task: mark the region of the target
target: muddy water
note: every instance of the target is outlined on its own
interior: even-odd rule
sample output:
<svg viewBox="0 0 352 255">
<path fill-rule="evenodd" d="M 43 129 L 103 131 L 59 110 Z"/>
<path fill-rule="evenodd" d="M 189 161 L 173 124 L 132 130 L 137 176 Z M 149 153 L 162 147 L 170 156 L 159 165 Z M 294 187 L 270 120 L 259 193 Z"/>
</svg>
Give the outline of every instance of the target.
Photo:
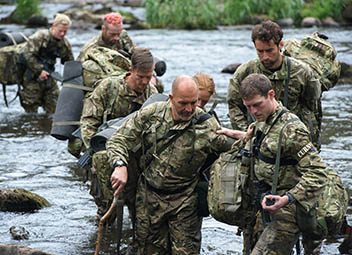
<svg viewBox="0 0 352 255">
<path fill-rule="evenodd" d="M 25 245 L 55 254 L 72 255 L 93 254 L 96 237 L 95 205 L 88 192 L 87 185 L 83 183 L 83 175 L 76 165 L 76 161 L 66 150 L 66 142 L 56 140 L 49 135 L 51 122 L 50 118 L 41 111 L 37 114 L 25 114 L 17 99 L 6 109 L 2 96 L 0 99 L 0 188 L 23 188 L 44 196 L 52 206 L 31 214 L 9 213 L 0 212 L 0 243 Z M 250 40 L 250 30 L 245 28 L 223 28 L 216 31 L 153 30 L 143 31 L 129 31 L 130 35 L 138 45 L 150 48 L 155 55 L 166 60 L 168 67 L 167 72 L 161 79 L 168 93 L 172 79 L 181 74 L 193 74 L 200 71 L 206 72 L 212 75 L 216 83 L 218 105 L 217 111 L 223 125 L 229 125 L 225 100 L 230 75 L 219 73 L 223 67 L 232 63 L 241 63 L 255 57 L 255 51 Z M 345 184 L 352 190 L 352 129 L 351 125 L 352 113 L 352 84 L 342 84 L 323 94 L 323 105 L 324 111 L 322 155 L 326 162 L 337 170 L 342 177 Z M 241 254 L 241 237 L 235 236 L 236 228 L 217 222 L 210 218 L 205 218 L 203 225 L 203 233 L 202 254 Z M 328 35 L 337 48 L 339 59 L 352 65 L 352 31 L 347 27 L 337 29 L 318 29 Z M 82 44 L 99 32 L 92 29 L 86 30 L 70 30 L 68 37 L 72 44 L 76 57 Z M 113 254 L 116 249 L 115 234 L 113 228 L 105 234 L 102 250 L 104 254 Z M 24 226 L 30 233 L 30 240 L 20 241 L 12 240 L 9 231 L 10 226 Z M 285 29 L 285 38 L 300 38 L 316 29 Z M 324 244 L 321 254 L 338 254 L 337 247 L 339 243 Z M 7 86 L 7 95 L 10 100 L 16 96 L 16 86 Z M 0 28 L 9 31 L 20 31 L 23 27 L 13 26 Z M 124 229 L 128 228 L 128 222 L 126 218 Z M 57 66 L 58 70 L 62 72 L 62 66 Z"/>
</svg>

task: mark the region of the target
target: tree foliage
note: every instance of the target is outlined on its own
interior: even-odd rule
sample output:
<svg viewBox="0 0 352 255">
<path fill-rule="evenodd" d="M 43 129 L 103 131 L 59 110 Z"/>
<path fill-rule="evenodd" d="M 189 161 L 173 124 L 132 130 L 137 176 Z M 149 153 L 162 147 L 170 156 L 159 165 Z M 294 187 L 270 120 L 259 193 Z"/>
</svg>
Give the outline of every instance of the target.
<svg viewBox="0 0 352 255">
<path fill-rule="evenodd" d="M 341 20 L 341 14 L 347 4 L 352 4 L 352 0 L 257 0 L 146 0 L 147 21 L 154 27 L 164 27 L 194 29 L 196 28 L 207 29 L 215 28 L 219 24 L 232 25 L 257 22 L 252 18 L 258 16 L 265 18 L 276 20 L 287 18 L 292 18 L 295 23 L 299 23 L 303 17 L 311 16 L 322 19 L 329 16 L 337 20 Z"/>
<path fill-rule="evenodd" d="M 201 28 L 206 29 L 210 29 L 215 28 L 218 22 L 217 17 L 219 13 L 216 7 L 216 0 L 147 0 L 146 3 L 147 20 L 151 25 L 153 27 L 167 27 L 189 29 Z"/>
<path fill-rule="evenodd" d="M 30 17 L 34 15 L 37 15 L 41 13 L 40 8 L 40 0 L 17 0 L 16 3 L 16 8 L 12 16 L 13 20 L 18 23 L 25 23 L 28 19 Z"/>
</svg>

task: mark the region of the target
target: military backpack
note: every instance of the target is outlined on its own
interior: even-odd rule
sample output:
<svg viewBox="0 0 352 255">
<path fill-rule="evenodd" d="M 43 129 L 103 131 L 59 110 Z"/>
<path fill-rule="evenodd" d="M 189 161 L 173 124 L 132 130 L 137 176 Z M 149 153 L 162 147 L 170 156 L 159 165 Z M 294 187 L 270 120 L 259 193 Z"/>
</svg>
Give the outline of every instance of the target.
<svg viewBox="0 0 352 255">
<path fill-rule="evenodd" d="M 127 58 L 117 51 L 104 47 L 95 47 L 88 50 L 86 54 L 86 58 L 82 64 L 83 68 L 83 77 L 84 85 L 90 87 L 95 87 L 100 80 L 107 77 L 120 75 L 126 72 L 130 69 L 131 65 L 131 61 Z"/>
<path fill-rule="evenodd" d="M 297 203 L 297 222 L 300 229 L 304 234 L 315 236 L 334 236 L 339 233 L 342 224 L 347 210 L 349 198 L 347 191 L 344 187 L 340 178 L 334 170 L 327 168 L 327 175 L 328 179 L 323 191 L 320 195 L 317 204 L 310 211 L 306 211 L 301 205 Z"/>
<path fill-rule="evenodd" d="M 212 217 L 221 222 L 241 227 L 244 227 L 249 210 L 249 206 L 250 200 L 246 192 L 249 175 L 249 164 L 244 163 L 240 151 L 242 148 L 242 141 L 237 141 L 228 152 L 222 153 L 219 157 L 213 164 L 210 170 L 210 177 L 208 189 L 208 198 L 207 196 L 209 211 Z"/>
<path fill-rule="evenodd" d="M 326 91 L 335 86 L 338 80 L 340 75 L 341 67 L 340 63 L 336 59 L 336 50 L 332 44 L 326 40 L 329 38 L 316 32 L 311 35 L 305 37 L 301 40 L 294 39 L 290 40 L 286 40 L 284 43 L 284 55 L 290 56 L 308 64 L 312 69 L 315 73 L 317 77 L 322 85 L 322 91 Z"/>
</svg>

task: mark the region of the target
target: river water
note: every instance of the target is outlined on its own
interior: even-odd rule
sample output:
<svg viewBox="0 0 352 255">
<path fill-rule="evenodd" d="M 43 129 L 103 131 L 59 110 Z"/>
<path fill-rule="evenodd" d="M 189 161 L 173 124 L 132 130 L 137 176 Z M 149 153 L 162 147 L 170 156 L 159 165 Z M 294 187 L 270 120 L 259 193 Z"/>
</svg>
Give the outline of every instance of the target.
<svg viewBox="0 0 352 255">
<path fill-rule="evenodd" d="M 2 96 L 0 99 L 0 189 L 9 188 L 24 188 L 45 197 L 52 205 L 34 213 L 16 213 L 0 212 L 0 243 L 25 245 L 58 255 L 82 255 L 94 253 L 97 227 L 95 220 L 96 206 L 89 194 L 87 185 L 83 183 L 83 176 L 76 164 L 76 160 L 66 151 L 66 143 L 49 136 L 51 121 L 41 110 L 38 114 L 25 114 L 17 99 L 6 109 Z M 171 83 L 176 76 L 182 74 L 192 75 L 200 71 L 210 73 L 215 80 L 217 93 L 216 99 L 220 101 L 216 109 L 223 125 L 228 126 L 227 106 L 225 101 L 230 74 L 224 74 L 220 72 L 222 68 L 231 63 L 242 63 L 257 56 L 250 40 L 250 29 L 246 27 L 230 27 L 212 31 L 158 30 L 148 30 L 128 31 L 137 45 L 150 48 L 155 56 L 162 58 L 167 62 L 167 72 L 161 79 L 168 93 Z M 341 176 L 345 185 L 352 189 L 352 129 L 351 125 L 352 113 L 352 84 L 340 84 L 323 94 L 323 105 L 324 115 L 322 139 L 323 144 L 321 155 L 330 166 L 336 169 Z M 241 254 L 241 237 L 235 235 L 236 228 L 218 222 L 209 217 L 204 219 L 203 228 L 202 254 L 216 255 L 221 254 Z M 352 64 L 352 33 L 351 28 L 328 29 L 324 28 L 313 29 L 285 29 L 285 38 L 300 38 L 317 30 L 329 36 L 331 41 L 337 48 L 339 60 Z M 70 30 L 68 38 L 73 46 L 74 55 L 77 56 L 81 46 L 99 31 L 88 28 L 87 30 Z M 113 254 L 116 249 L 115 234 L 112 229 L 105 234 L 101 254 Z M 30 233 L 29 240 L 19 241 L 12 240 L 9 230 L 10 226 L 24 226 Z M 341 239 L 334 243 L 324 243 L 321 254 L 338 254 L 337 248 Z M 22 26 L 0 26 L 5 31 L 24 31 Z M 16 86 L 7 86 L 7 95 L 10 100 L 16 93 Z M 45 5 L 48 13 L 67 6 Z M 1 8 L 0 18 L 13 7 Z M 128 222 L 125 218 L 124 229 L 128 228 Z M 62 66 L 57 66 L 58 71 L 62 71 Z"/>
</svg>

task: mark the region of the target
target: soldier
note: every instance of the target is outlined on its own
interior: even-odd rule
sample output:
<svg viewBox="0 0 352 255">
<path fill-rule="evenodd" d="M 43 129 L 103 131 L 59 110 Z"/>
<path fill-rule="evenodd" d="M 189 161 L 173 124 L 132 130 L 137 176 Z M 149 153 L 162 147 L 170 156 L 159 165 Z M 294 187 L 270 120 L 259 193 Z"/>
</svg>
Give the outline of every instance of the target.
<svg viewBox="0 0 352 255">
<path fill-rule="evenodd" d="M 57 101 L 59 90 L 56 81 L 50 77 L 50 73 L 54 71 L 57 58 L 60 58 L 62 64 L 67 61 L 73 60 L 73 56 L 70 43 L 68 41 L 65 36 L 71 24 L 69 17 L 63 14 L 57 14 L 50 29 L 46 30 L 41 30 L 32 35 L 22 48 L 21 48 L 19 64 L 25 66 L 25 69 L 23 77 L 22 88 L 19 94 L 22 107 L 24 108 L 26 112 L 37 112 L 39 106 L 42 106 L 47 113 L 54 113 Z"/>
<path fill-rule="evenodd" d="M 131 56 L 134 45 L 126 30 L 123 29 L 123 21 L 122 16 L 118 13 L 110 13 L 105 15 L 103 19 L 103 24 L 101 28 L 101 32 L 99 36 L 94 37 L 91 41 L 84 45 L 77 59 L 83 62 L 86 58 L 86 54 L 89 49 L 96 47 L 103 47 L 111 49 L 127 55 L 129 57 Z"/>
<path fill-rule="evenodd" d="M 230 81 L 227 99 L 229 107 L 229 114 L 233 129 L 245 130 L 253 120 L 243 103 L 238 93 L 241 81 L 248 75 L 252 73 L 261 73 L 265 75 L 270 79 L 278 100 L 282 102 L 285 107 L 297 115 L 308 128 L 310 131 L 311 140 L 316 147 L 320 150 L 320 130 L 321 120 L 318 107 L 321 94 L 321 86 L 318 79 L 315 78 L 312 70 L 304 63 L 293 58 L 282 55 L 281 53 L 283 46 L 283 32 L 279 25 L 271 21 L 266 21 L 255 26 L 252 31 L 252 40 L 257 51 L 258 59 L 252 60 L 240 66 L 236 71 Z"/>
<path fill-rule="evenodd" d="M 132 112 L 139 109 L 146 99 L 152 94 L 157 93 L 157 89 L 149 84 L 154 69 L 153 56 L 149 50 L 144 48 L 135 48 L 132 55 L 132 66 L 130 71 L 121 76 L 114 76 L 103 79 L 99 85 L 85 101 L 81 118 L 81 129 L 82 139 L 86 148 L 90 149 L 90 140 L 102 124 L 111 119 L 126 116 Z M 112 190 L 109 181 L 111 173 L 110 167 L 107 162 L 106 150 L 94 154 L 92 160 L 92 169 L 93 177 L 91 189 L 91 195 L 93 196 L 98 207 L 98 216 L 103 215 L 108 208 L 112 200 Z"/>
<path fill-rule="evenodd" d="M 215 84 L 213 78 L 209 75 L 205 73 L 197 73 L 197 74 L 193 76 L 198 86 L 199 92 L 198 98 L 198 102 L 197 106 L 203 109 L 210 99 L 211 97 L 215 92 Z"/>
<path fill-rule="evenodd" d="M 111 177 L 112 186 L 115 190 L 114 196 L 118 196 L 124 188 L 131 169 L 127 172 L 130 162 L 129 153 L 133 148 L 140 144 L 144 152 L 139 161 L 142 171 L 138 181 L 136 201 L 136 239 L 138 246 L 138 254 L 199 254 L 201 241 L 201 223 L 202 217 L 197 214 L 197 195 L 195 188 L 199 179 L 198 169 L 202 166 L 208 154 L 215 151 L 220 152 L 226 150 L 226 137 L 215 133 L 219 126 L 215 119 L 206 114 L 197 106 L 198 96 L 198 88 L 193 78 L 188 76 L 178 76 L 172 84 L 172 90 L 167 102 L 156 103 L 142 109 L 116 132 L 106 144 L 110 162 L 114 170 Z"/>
<path fill-rule="evenodd" d="M 249 194 L 256 203 L 256 210 L 252 213 L 252 217 L 244 231 L 244 254 L 276 254 L 281 255 L 290 254 L 294 245 L 298 239 L 300 232 L 296 215 L 296 211 L 299 204 L 307 212 L 316 205 L 318 199 L 327 181 L 327 175 L 326 166 L 320 157 L 316 149 L 311 142 L 308 129 L 298 117 L 290 112 L 277 101 L 275 91 L 269 79 L 264 74 L 250 74 L 242 81 L 238 92 L 248 112 L 254 116 L 256 120 L 247 134 L 242 131 L 242 137 L 252 137 L 245 147 L 249 152 L 242 155 L 254 161 L 252 170 L 253 174 L 250 178 L 251 187 L 256 187 Z M 226 134 L 235 137 L 239 137 L 239 132 L 226 129 L 218 132 L 222 134 Z M 275 160 L 278 152 L 281 152 L 279 169 L 275 170 L 276 166 Z M 311 254 L 315 247 L 305 247 L 305 254 Z M 270 195 L 275 189 L 276 193 Z M 282 141 L 278 142 L 281 135 Z M 315 244 L 319 246 L 320 241 Z"/>
<path fill-rule="evenodd" d="M 123 29 L 123 21 L 122 16 L 118 13 L 109 13 L 104 16 L 100 34 L 92 39 L 83 46 L 77 59 L 82 63 L 83 71 L 82 75 L 84 85 L 86 86 L 95 88 L 99 80 L 112 75 L 116 75 L 125 71 L 127 71 L 131 64 L 130 59 L 132 51 L 135 46 L 128 34 L 126 30 Z M 85 149 L 81 139 L 77 138 L 70 138 L 68 142 L 68 151 L 77 158 L 80 155 L 81 151 Z M 90 96 L 91 92 L 87 92 L 85 96 L 86 97 Z"/>
</svg>

